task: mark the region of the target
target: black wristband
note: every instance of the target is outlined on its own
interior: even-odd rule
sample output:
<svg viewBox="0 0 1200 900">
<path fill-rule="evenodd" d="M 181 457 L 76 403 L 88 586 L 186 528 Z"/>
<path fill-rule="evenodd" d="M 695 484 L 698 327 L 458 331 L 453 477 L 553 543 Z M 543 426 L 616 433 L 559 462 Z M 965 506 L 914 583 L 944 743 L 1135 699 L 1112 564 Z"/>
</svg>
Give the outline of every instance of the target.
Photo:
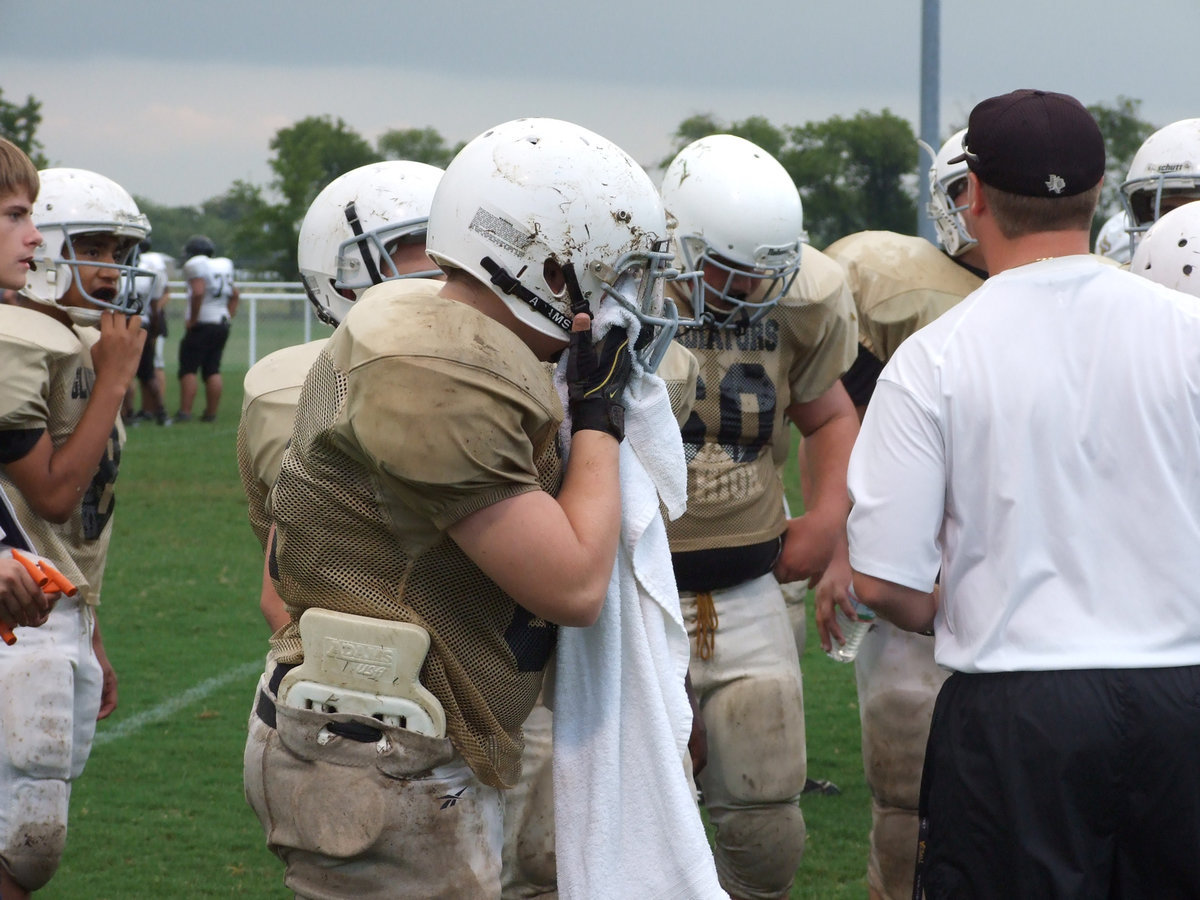
<svg viewBox="0 0 1200 900">
<path fill-rule="evenodd" d="M 594 396 L 585 399 L 572 402 L 570 406 L 571 420 L 571 433 L 574 434 L 581 430 L 593 430 L 605 432 L 622 441 L 624 437 L 624 407 L 618 402 L 611 402 L 602 396 Z"/>
</svg>

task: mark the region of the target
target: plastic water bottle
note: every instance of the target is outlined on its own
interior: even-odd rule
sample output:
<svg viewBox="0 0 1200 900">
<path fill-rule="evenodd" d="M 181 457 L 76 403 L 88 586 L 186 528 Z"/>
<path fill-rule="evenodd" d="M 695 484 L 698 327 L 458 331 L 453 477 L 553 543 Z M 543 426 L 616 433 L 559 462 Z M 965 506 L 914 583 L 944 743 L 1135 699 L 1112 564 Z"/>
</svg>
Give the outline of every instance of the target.
<svg viewBox="0 0 1200 900">
<path fill-rule="evenodd" d="M 861 603 L 851 587 L 849 593 L 858 620 L 849 619 L 839 604 L 835 609 L 835 618 L 845 640 L 844 644 L 838 646 L 836 639 L 832 639 L 832 645 L 827 654 L 834 661 L 850 663 L 855 660 L 863 639 L 869 630 L 874 627 L 875 613 L 870 609 Z"/>
</svg>

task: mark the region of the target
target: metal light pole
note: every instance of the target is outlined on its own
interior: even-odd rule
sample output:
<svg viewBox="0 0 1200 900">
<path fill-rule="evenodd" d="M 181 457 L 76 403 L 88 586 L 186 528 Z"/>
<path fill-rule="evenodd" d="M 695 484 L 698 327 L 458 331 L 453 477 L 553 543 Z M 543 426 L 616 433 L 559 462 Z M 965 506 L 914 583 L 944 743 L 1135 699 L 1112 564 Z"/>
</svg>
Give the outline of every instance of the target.
<svg viewBox="0 0 1200 900">
<path fill-rule="evenodd" d="M 939 125 L 940 31 L 940 0 L 922 0 L 922 18 L 920 92 L 920 119 L 919 128 L 920 138 L 936 151 L 940 146 Z M 936 233 L 932 222 L 927 213 L 930 194 L 927 172 L 932 160 L 927 160 L 919 150 L 918 183 L 919 187 L 917 233 L 936 244 Z"/>
</svg>

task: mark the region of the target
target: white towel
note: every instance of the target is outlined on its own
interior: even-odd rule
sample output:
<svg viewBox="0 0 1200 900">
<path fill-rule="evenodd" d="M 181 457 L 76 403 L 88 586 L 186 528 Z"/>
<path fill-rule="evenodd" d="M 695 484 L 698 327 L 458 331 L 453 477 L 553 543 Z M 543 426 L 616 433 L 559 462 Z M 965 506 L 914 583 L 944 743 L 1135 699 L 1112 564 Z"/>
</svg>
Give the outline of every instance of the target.
<svg viewBox="0 0 1200 900">
<path fill-rule="evenodd" d="M 686 466 L 678 430 L 662 380 L 636 366 L 626 400 L 626 439 L 620 447 L 622 522 L 617 558 L 600 619 L 588 629 L 560 627 L 554 685 L 554 779 L 558 892 L 562 900 L 625 900 L 632 896 L 649 900 L 704 900 L 727 897 L 718 882 L 709 844 L 683 763 L 692 717 L 684 686 L 690 648 L 679 605 L 659 496 L 675 516 L 682 511 L 686 494 Z M 626 325 L 632 343 L 639 323 L 611 302 L 604 307 L 593 326 L 600 335 L 616 320 Z M 565 404 L 564 359 L 555 378 Z"/>
</svg>

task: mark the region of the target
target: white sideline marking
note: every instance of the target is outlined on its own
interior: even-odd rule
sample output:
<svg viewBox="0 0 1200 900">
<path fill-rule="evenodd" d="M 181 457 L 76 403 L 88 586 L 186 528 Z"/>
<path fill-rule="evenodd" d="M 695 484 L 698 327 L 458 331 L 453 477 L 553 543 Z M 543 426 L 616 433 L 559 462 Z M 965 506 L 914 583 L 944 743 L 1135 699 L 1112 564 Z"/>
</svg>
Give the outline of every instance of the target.
<svg viewBox="0 0 1200 900">
<path fill-rule="evenodd" d="M 254 660 L 203 681 L 153 707 L 121 721 L 110 728 L 97 732 L 93 743 L 98 746 L 112 742 L 131 735 L 148 725 L 157 723 L 192 704 L 202 700 L 231 682 L 262 671 L 264 664 L 263 660 Z"/>
</svg>

